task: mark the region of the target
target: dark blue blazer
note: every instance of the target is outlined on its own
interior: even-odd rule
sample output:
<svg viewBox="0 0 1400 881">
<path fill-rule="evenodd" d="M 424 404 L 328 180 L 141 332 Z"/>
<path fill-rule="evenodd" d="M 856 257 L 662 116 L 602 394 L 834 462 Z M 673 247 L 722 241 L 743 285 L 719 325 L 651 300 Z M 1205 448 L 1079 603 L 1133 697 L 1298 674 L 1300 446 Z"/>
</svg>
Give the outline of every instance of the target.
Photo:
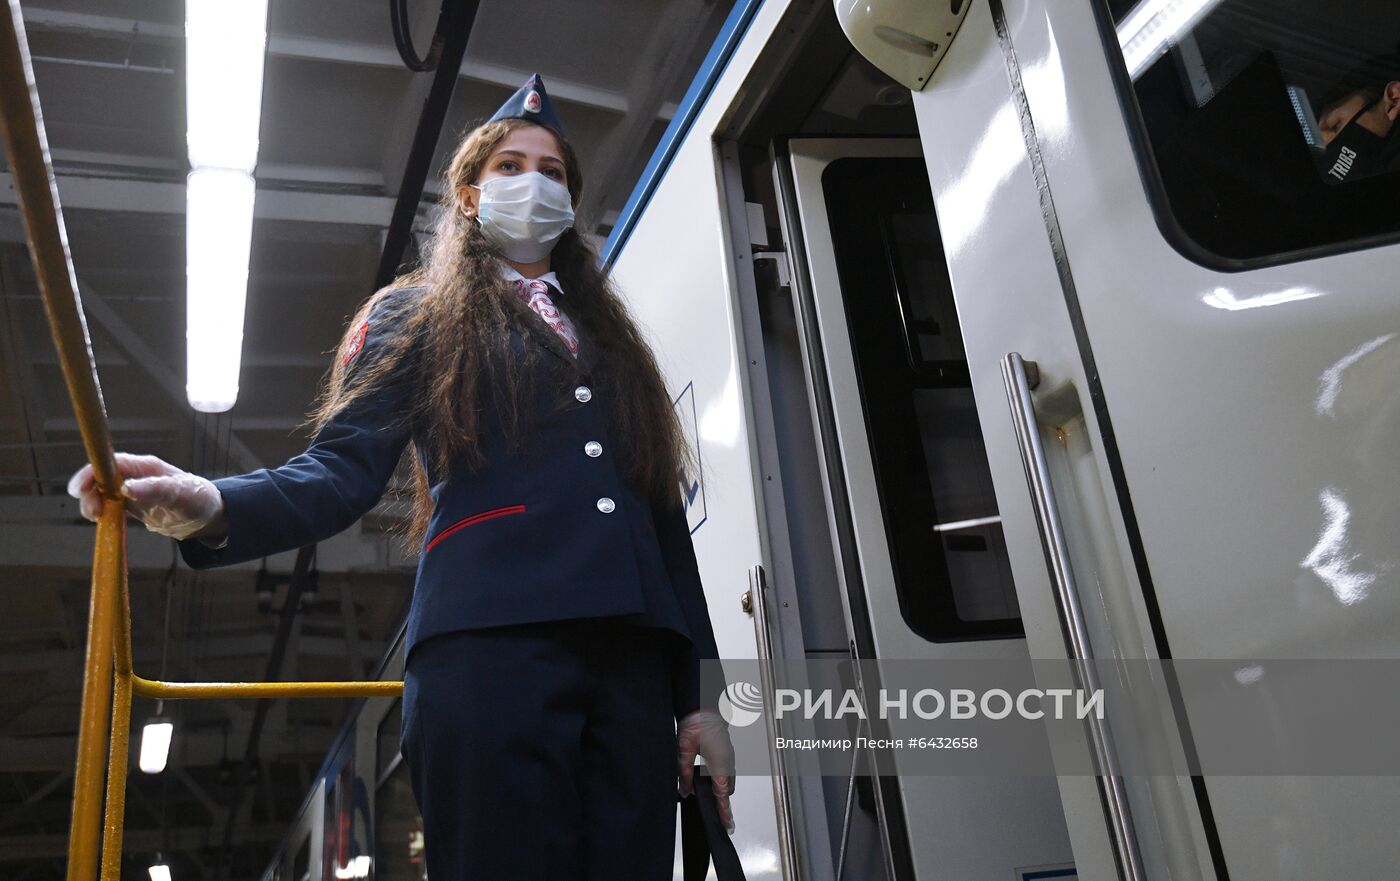
<svg viewBox="0 0 1400 881">
<path fill-rule="evenodd" d="M 632 439 L 610 435 L 608 413 L 612 393 L 596 370 L 594 341 L 580 328 L 580 353 L 577 361 L 546 322 L 515 298 L 511 345 L 522 354 L 527 333 L 544 349 L 534 367 L 547 373 L 536 383 L 537 433 L 526 450 L 510 451 L 501 436 L 499 419 L 488 402 L 479 415 L 485 465 L 473 473 L 462 467 L 440 476 L 427 466 L 435 508 L 420 559 L 407 628 L 407 650 L 431 636 L 465 629 L 598 616 L 623 616 L 680 634 L 674 682 L 676 718 L 699 706 L 699 659 L 719 657 L 679 488 L 674 506 L 654 506 L 627 484 L 620 469 Z M 216 550 L 195 539 L 179 542 L 183 559 L 196 570 L 232 564 L 319 542 L 349 527 L 378 502 L 409 439 L 421 439 L 420 430 L 405 417 L 417 370 L 405 368 L 326 422 L 305 451 L 279 467 L 215 480 L 224 500 L 229 529 L 228 544 Z M 380 356 L 424 291 L 410 287 L 386 295 L 373 309 L 347 368 L 347 381 Z"/>
</svg>

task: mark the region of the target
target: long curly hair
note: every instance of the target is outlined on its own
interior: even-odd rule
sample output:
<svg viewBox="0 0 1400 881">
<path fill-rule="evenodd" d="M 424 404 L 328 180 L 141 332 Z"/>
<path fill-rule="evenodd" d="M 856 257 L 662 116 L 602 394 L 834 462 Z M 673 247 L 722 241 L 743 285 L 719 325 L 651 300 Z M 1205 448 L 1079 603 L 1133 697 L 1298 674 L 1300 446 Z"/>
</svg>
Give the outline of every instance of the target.
<svg viewBox="0 0 1400 881">
<path fill-rule="evenodd" d="M 560 400 L 572 401 L 570 376 L 539 369 L 540 346 L 525 332 L 523 359 L 509 343 L 509 328 L 519 309 L 509 299 L 518 295 L 501 276 L 501 256 L 477 223 L 458 210 L 457 189 L 476 182 L 496 146 L 512 131 L 535 123 L 514 118 L 482 124 L 465 135 L 443 176 L 441 207 L 424 262 L 369 298 L 350 321 L 308 423 L 317 431 L 345 407 L 388 382 L 411 381 L 410 407 L 401 415 L 415 426 L 416 439 L 406 455 L 413 471 L 412 512 L 404 540 L 411 555 L 420 552 L 434 505 L 429 489 L 434 480 L 465 468 L 470 473 L 485 465 L 479 415 L 486 405 L 494 408 L 507 443 L 515 450 L 527 449 L 539 408 L 532 405 L 541 382 L 553 376 Z M 656 504 L 678 506 L 680 476 L 694 463 L 653 352 L 600 266 L 597 252 L 576 228 L 560 237 L 551 254 L 551 268 L 559 277 L 563 294 L 559 304 L 598 349 L 593 383 L 609 394 L 610 436 L 629 440 L 634 446 L 618 457 L 628 483 Z M 346 356 L 356 344 L 356 329 L 383 299 L 411 286 L 424 288 L 421 294 L 402 297 L 400 331 L 362 370 L 346 371 Z M 577 207 L 583 188 L 583 174 L 571 145 L 550 127 L 558 144 L 572 201 Z"/>
</svg>

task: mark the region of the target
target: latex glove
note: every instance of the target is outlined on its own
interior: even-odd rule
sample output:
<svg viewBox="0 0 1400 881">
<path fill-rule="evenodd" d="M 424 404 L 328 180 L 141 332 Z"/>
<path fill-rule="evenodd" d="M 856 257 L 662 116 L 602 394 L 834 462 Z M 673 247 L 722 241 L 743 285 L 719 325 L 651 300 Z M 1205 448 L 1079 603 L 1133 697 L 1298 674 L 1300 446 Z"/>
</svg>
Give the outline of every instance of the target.
<svg viewBox="0 0 1400 881">
<path fill-rule="evenodd" d="M 718 805 L 719 815 L 729 833 L 733 834 L 735 826 L 730 801 L 734 788 L 734 750 L 727 731 L 727 724 L 717 711 L 709 709 L 699 709 L 689 713 L 679 721 L 677 734 L 680 783 L 679 790 L 682 798 L 692 793 L 696 754 L 704 757 Z"/>
<path fill-rule="evenodd" d="M 127 509 L 144 523 L 148 530 L 177 539 L 186 539 L 200 532 L 212 537 L 225 532 L 223 500 L 217 488 L 209 480 L 182 470 L 154 456 L 119 453 L 115 454 L 117 469 L 124 479 L 121 492 L 127 500 Z M 90 463 L 73 475 L 67 486 L 69 495 L 80 500 L 80 511 L 85 518 L 96 521 L 103 505 Z"/>
</svg>

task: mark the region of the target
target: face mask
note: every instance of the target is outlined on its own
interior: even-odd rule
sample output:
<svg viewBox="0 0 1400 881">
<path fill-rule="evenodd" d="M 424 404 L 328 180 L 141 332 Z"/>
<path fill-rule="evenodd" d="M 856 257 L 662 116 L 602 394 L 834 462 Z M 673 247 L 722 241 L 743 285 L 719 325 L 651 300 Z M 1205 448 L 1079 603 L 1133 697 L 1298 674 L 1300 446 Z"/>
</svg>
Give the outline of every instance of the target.
<svg viewBox="0 0 1400 881">
<path fill-rule="evenodd" d="M 568 188 L 536 171 L 522 174 L 493 178 L 476 188 L 481 192 L 478 215 L 482 229 L 507 258 L 515 262 L 528 263 L 540 260 L 550 253 L 558 238 L 575 224 Z"/>
<path fill-rule="evenodd" d="M 1368 110 L 1369 106 L 1357 112 L 1326 148 L 1321 169 L 1325 181 L 1334 185 L 1388 171 L 1396 157 L 1400 139 L 1383 137 L 1375 134 L 1360 124 L 1359 117 Z"/>
</svg>

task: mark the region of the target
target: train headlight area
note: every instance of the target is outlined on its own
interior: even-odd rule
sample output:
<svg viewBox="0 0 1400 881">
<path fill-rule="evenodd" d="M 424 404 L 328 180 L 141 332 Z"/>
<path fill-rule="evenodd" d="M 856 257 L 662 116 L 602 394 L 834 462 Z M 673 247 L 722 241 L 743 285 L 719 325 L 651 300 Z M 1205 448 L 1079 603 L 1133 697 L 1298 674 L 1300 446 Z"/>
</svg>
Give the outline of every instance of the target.
<svg viewBox="0 0 1400 881">
<path fill-rule="evenodd" d="M 0 860 L 1 878 L 298 881 L 426 878 L 433 847 L 402 741 L 415 722 L 400 693 L 425 571 L 471 546 L 549 561 L 577 536 L 529 532 L 578 489 L 599 570 L 619 564 L 606 537 L 662 547 L 683 621 L 702 595 L 728 683 L 700 696 L 762 761 L 739 759 L 732 832 L 696 799 L 681 806 L 672 878 L 903 881 L 1370 879 L 1394 875 L 1400 763 L 1327 776 L 1307 726 L 1282 721 L 1343 663 L 1367 663 L 1360 684 L 1400 662 L 1400 312 L 1392 285 L 1400 231 L 1400 29 L 1383 0 L 586 0 L 260 0 L 248 3 L 10 0 L 0 53 L 6 164 L 0 171 Z M 304 547 L 197 570 L 184 562 L 240 551 L 212 518 L 181 545 L 110 508 L 100 521 L 67 491 L 86 462 L 100 486 L 116 485 L 117 451 L 149 455 L 208 481 L 304 466 L 324 394 L 379 359 L 392 311 L 359 310 L 395 278 L 432 279 L 443 232 L 467 223 L 499 250 L 505 280 L 540 344 L 541 373 L 575 370 L 560 395 L 578 423 L 501 497 L 461 510 L 416 488 L 434 463 L 406 455 L 345 527 Z M 961 687 L 921 671 L 1031 670 L 1031 661 L 1057 661 L 1103 710 L 1056 724 L 1010 719 L 1040 773 L 994 772 L 944 715 L 905 721 L 858 715 L 822 728 L 772 697 L 799 693 L 817 665 L 856 706 L 895 689 Z M 674 519 L 635 517 L 621 474 L 634 439 L 593 418 L 615 405 L 571 271 L 539 262 L 571 223 L 647 340 L 687 447 Z M 462 137 L 497 112 L 565 131 L 570 156 L 512 141 L 511 166 L 556 212 L 515 211 L 495 191 L 447 184 Z M 1215 763 L 1230 736 L 1217 720 L 1258 707 L 1267 772 Z M 935 774 L 887 747 L 948 742 Z M 414 500 L 443 504 L 420 547 Z M 1207 660 L 1229 673 L 1193 686 L 1188 663 Z M 502 580 L 461 563 L 463 592 Z M 817 773 L 785 744 L 826 747 Z M 977 740 L 994 747 L 1003 720 L 983 714 Z M 505 609 L 538 585 L 517 584 L 486 611 Z M 346 478 L 335 497 L 368 497 Z"/>
</svg>

